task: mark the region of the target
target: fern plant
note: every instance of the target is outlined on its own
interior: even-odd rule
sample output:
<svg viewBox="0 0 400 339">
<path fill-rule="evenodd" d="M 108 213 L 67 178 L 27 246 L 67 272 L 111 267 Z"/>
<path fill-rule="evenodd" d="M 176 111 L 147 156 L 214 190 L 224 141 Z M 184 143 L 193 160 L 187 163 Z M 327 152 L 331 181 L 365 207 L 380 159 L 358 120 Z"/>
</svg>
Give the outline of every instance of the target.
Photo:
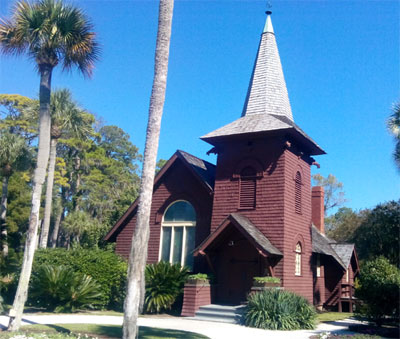
<svg viewBox="0 0 400 339">
<path fill-rule="evenodd" d="M 147 265 L 145 271 L 146 284 L 145 305 L 145 311 L 151 313 L 159 313 L 165 310 L 169 310 L 183 291 L 183 287 L 188 275 L 188 268 L 182 267 L 178 264 L 171 264 L 162 260 L 161 262 Z"/>
<path fill-rule="evenodd" d="M 316 312 L 306 299 L 289 291 L 273 289 L 251 294 L 248 298 L 248 305 L 246 309 L 244 317 L 246 326 L 274 330 L 286 330 L 311 329 L 315 328 Z"/>
<path fill-rule="evenodd" d="M 101 297 L 100 286 L 89 276 L 75 272 L 63 266 L 54 266 L 43 264 L 34 275 L 32 280 L 30 296 L 31 303 L 37 306 L 45 307 L 46 309 L 58 312 L 73 312 L 78 309 L 87 308 L 92 308 L 98 303 Z"/>
</svg>

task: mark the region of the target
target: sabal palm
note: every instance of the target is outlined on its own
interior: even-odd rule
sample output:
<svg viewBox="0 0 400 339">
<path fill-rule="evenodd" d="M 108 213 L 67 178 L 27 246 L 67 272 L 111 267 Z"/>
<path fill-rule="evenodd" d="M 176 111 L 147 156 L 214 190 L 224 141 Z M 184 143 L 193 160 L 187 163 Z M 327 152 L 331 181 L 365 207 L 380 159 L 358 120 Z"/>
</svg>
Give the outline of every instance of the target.
<svg viewBox="0 0 400 339">
<path fill-rule="evenodd" d="M 394 154 L 394 158 L 397 165 L 400 170 L 400 103 L 399 103 L 394 106 L 393 110 L 393 114 L 391 116 L 388 121 L 388 126 L 390 131 L 391 131 L 395 138 L 396 142 Z"/>
<path fill-rule="evenodd" d="M 13 311 L 8 330 L 17 330 L 20 326 L 23 308 L 26 300 L 28 287 L 37 237 L 37 232 L 39 217 L 40 200 L 49 156 L 50 140 L 50 103 L 52 70 L 60 63 L 64 69 L 71 69 L 74 65 L 85 75 L 91 75 L 94 63 L 98 55 L 98 46 L 95 40 L 95 35 L 92 31 L 92 26 L 82 11 L 71 5 L 66 5 L 60 0 L 41 0 L 32 4 L 26 1 L 18 1 L 14 8 L 13 15 L 10 20 L 1 20 L 0 25 L 0 46 L 3 54 L 16 55 L 26 53 L 36 64 L 40 77 L 40 84 L 39 99 L 40 103 L 39 132 L 39 143 L 36 168 L 33 181 L 32 206 L 20 278 L 13 306 Z"/>
<path fill-rule="evenodd" d="M 19 135 L 8 132 L 0 131 L 0 174 L 2 178 L 2 189 L 0 209 L 0 222 L 2 245 L 2 253 L 5 258 L 8 254 L 7 232 L 6 219 L 7 207 L 8 185 L 9 179 L 14 170 L 23 169 L 28 162 L 28 152 L 25 140 Z"/>
<path fill-rule="evenodd" d="M 39 247 L 46 248 L 48 240 L 52 202 L 55 166 L 57 154 L 57 144 L 59 139 L 66 136 L 84 139 L 93 134 L 92 124 L 93 120 L 92 116 L 81 109 L 73 99 L 71 92 L 67 89 L 60 89 L 52 93 L 50 106 L 51 116 L 51 132 L 50 153 L 48 169 L 46 193 L 45 206 L 43 222 L 39 244 Z"/>
</svg>

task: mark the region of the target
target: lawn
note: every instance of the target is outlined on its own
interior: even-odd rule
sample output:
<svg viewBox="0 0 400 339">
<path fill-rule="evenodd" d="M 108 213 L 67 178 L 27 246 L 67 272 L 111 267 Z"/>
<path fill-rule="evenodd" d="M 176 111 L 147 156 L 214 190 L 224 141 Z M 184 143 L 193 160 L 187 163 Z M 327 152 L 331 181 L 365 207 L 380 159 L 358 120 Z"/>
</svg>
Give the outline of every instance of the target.
<svg viewBox="0 0 400 339">
<path fill-rule="evenodd" d="M 44 339 L 50 338 L 53 339 L 76 338 L 118 338 L 122 338 L 122 326 L 86 324 L 57 324 L 55 325 L 35 325 L 23 326 L 21 331 L 17 334 L 24 334 L 28 336 Z M 139 339 L 210 339 L 207 337 L 196 333 L 176 330 L 152 328 L 148 327 L 140 327 L 139 332 Z M 11 338 L 16 335 L 16 333 L 0 332 L 0 338 L 5 339 Z M 47 337 L 43 336 L 43 332 L 47 334 Z M 22 337 L 18 337 L 18 339 L 23 339 Z"/>
<path fill-rule="evenodd" d="M 318 313 L 317 317 L 317 321 L 320 322 L 330 322 L 334 321 L 343 320 L 349 318 L 353 316 L 353 313 L 341 312 L 325 312 L 321 313 Z"/>
</svg>

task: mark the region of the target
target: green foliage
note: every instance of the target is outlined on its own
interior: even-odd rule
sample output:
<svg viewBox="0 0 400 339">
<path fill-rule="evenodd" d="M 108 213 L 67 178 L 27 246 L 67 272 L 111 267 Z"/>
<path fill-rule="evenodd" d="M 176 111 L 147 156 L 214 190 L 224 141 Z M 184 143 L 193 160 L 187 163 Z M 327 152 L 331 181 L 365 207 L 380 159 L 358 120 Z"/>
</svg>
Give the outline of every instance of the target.
<svg viewBox="0 0 400 339">
<path fill-rule="evenodd" d="M 391 132 L 394 137 L 396 143 L 395 145 L 395 149 L 393 154 L 395 162 L 399 170 L 400 168 L 400 102 L 399 102 L 393 106 L 393 112 L 389 119 L 387 124 L 388 126 L 389 131 Z"/>
<path fill-rule="evenodd" d="M 253 278 L 254 282 L 259 283 L 273 283 L 277 284 L 281 282 L 280 278 L 276 277 L 267 276 L 263 277 L 255 277 Z"/>
<path fill-rule="evenodd" d="M 196 273 L 198 274 L 193 274 L 188 276 L 187 279 L 190 280 L 195 280 L 199 281 L 208 282 L 210 281 L 210 277 L 206 274 L 202 273 Z"/>
<path fill-rule="evenodd" d="M 73 312 L 79 309 L 89 308 L 93 308 L 95 304 L 100 303 L 101 292 L 98 284 L 89 276 L 85 274 L 75 272 L 68 268 L 63 266 L 53 266 L 46 264 L 42 264 L 32 277 L 30 298 L 34 304 L 44 307 L 49 310 L 57 312 Z"/>
<path fill-rule="evenodd" d="M 288 291 L 275 289 L 271 289 L 262 292 L 251 294 L 248 298 L 248 304 L 244 316 L 246 326 L 254 327 L 263 329 L 278 330 L 287 330 L 312 329 L 315 327 L 316 313 L 314 309 L 305 298 Z"/>
<path fill-rule="evenodd" d="M 63 223 L 63 228 L 67 235 L 73 236 L 74 241 L 84 247 L 91 248 L 97 247 L 100 240 L 104 237 L 108 230 L 107 227 L 99 223 L 97 219 L 91 217 L 87 212 L 81 211 L 75 211 L 68 214 Z"/>
<path fill-rule="evenodd" d="M 156 174 L 158 173 L 167 162 L 167 160 L 163 159 L 159 159 L 157 163 L 156 164 Z"/>
<path fill-rule="evenodd" d="M 400 233 L 400 200 L 398 201 L 392 201 L 382 204 L 377 205 L 368 215 L 355 232 L 353 240 L 355 243 L 358 255 L 361 260 L 372 260 L 380 256 L 384 256 L 386 258 L 394 265 L 398 267 L 400 266 L 400 241 L 399 237 Z"/>
<path fill-rule="evenodd" d="M 339 242 L 346 242 L 353 241 L 355 232 L 358 229 L 362 222 L 364 222 L 370 210 L 363 210 L 358 212 L 354 211 L 350 208 L 345 207 L 341 207 L 336 213 L 330 216 L 325 218 L 325 229 L 328 236 L 329 237 Z"/>
<path fill-rule="evenodd" d="M 389 263 L 389 262 L 386 258 L 381 257 L 366 263 L 362 266 L 358 282 L 356 285 L 356 297 L 360 299 L 364 302 L 358 310 L 359 314 L 366 316 L 380 326 L 386 316 L 399 319 L 400 275 L 400 269 Z"/>
<path fill-rule="evenodd" d="M 169 310 L 183 291 L 183 287 L 188 275 L 188 268 L 182 267 L 178 264 L 172 264 L 162 261 L 155 264 L 150 264 L 146 266 L 145 273 L 146 284 L 145 307 L 145 311 L 151 313 L 159 313 L 165 310 Z"/>
<path fill-rule="evenodd" d="M 64 266 L 75 272 L 87 275 L 91 277 L 98 283 L 101 294 L 98 307 L 103 308 L 107 307 L 111 309 L 121 310 L 125 296 L 125 286 L 127 267 L 126 261 L 111 251 L 107 251 L 98 249 L 91 249 L 75 248 L 68 251 L 64 249 L 45 249 L 37 250 L 33 266 L 33 272 L 37 272 L 42 264 L 48 264 L 54 266 Z"/>
<path fill-rule="evenodd" d="M 75 66 L 85 75 L 91 75 L 94 64 L 98 57 L 99 49 L 90 22 L 83 12 L 74 6 L 58 0 L 42 0 L 33 2 L 19 1 L 15 6 L 11 19 L 0 22 L 0 46 L 3 53 L 11 55 L 17 55 L 25 53 L 39 65 L 44 65 L 54 67 L 58 64 L 62 65 L 64 70 Z"/>
</svg>

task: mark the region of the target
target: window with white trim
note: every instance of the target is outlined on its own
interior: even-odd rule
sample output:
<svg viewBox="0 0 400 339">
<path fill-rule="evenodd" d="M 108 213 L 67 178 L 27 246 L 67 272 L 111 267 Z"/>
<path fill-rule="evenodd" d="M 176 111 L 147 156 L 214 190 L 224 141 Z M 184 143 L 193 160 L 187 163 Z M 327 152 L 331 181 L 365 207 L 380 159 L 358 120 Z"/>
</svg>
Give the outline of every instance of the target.
<svg viewBox="0 0 400 339">
<path fill-rule="evenodd" d="M 302 247 L 300 242 L 299 241 L 296 245 L 295 250 L 295 274 L 296 276 L 300 276 L 301 274 L 301 261 Z"/>
<path fill-rule="evenodd" d="M 186 201 L 176 201 L 168 207 L 163 217 L 161 230 L 160 251 L 159 260 L 166 261 L 172 263 L 178 263 L 191 269 L 193 266 L 193 256 L 192 251 L 194 250 L 195 242 L 196 213 L 192 205 Z"/>
</svg>

